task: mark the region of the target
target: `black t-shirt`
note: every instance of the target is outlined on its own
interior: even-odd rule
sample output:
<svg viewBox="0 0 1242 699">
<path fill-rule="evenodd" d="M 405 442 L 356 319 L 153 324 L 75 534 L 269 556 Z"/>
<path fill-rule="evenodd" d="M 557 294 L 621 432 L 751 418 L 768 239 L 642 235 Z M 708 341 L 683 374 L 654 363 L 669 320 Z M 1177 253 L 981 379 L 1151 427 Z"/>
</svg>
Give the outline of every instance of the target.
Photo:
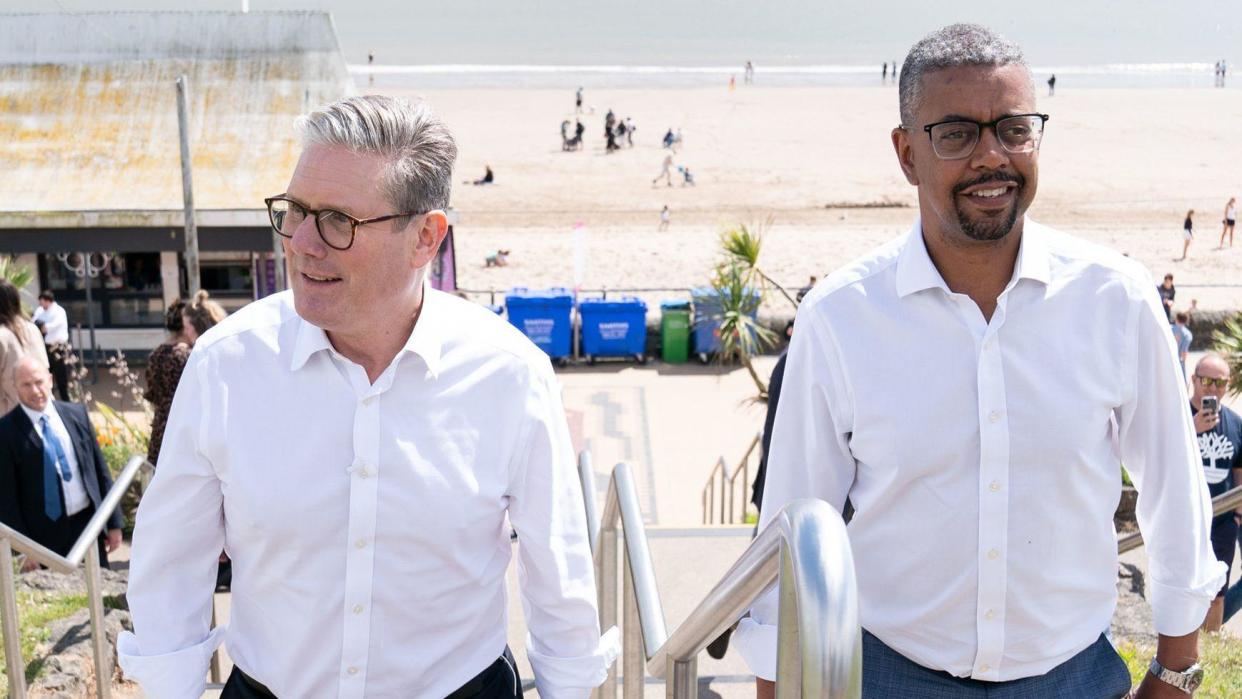
<svg viewBox="0 0 1242 699">
<path fill-rule="evenodd" d="M 1197 435 L 1198 446 L 1209 490 L 1212 497 L 1218 496 L 1237 484 L 1233 483 L 1231 476 L 1231 469 L 1242 468 L 1242 417 L 1226 406 L 1221 406 L 1220 420 L 1212 430 Z M 1220 517 L 1233 517 L 1227 512 Z M 1192 414 L 1198 412 L 1192 407 Z"/>
<path fill-rule="evenodd" d="M 1176 291 L 1175 287 L 1165 288 L 1162 283 L 1161 285 L 1156 286 L 1163 303 L 1165 301 L 1171 302 L 1174 300 Z M 1162 304 L 1169 322 L 1172 323 L 1172 309 L 1171 304 Z"/>
</svg>

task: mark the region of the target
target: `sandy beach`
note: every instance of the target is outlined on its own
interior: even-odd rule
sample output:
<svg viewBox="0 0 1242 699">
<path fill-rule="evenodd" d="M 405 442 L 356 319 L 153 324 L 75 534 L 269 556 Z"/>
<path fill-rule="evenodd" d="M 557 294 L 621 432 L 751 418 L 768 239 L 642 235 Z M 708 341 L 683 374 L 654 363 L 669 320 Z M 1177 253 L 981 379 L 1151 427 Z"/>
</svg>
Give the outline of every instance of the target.
<svg viewBox="0 0 1242 699">
<path fill-rule="evenodd" d="M 571 227 L 581 221 L 590 231 L 584 287 L 685 287 L 703 284 L 712 266 L 719 230 L 738 223 L 758 224 L 770 218 L 761 264 L 772 277 L 796 287 L 908 229 L 917 211 L 916 192 L 902 177 L 891 148 L 889 131 L 897 122 L 897 88 L 740 86 L 736 88 L 587 90 L 584 147 L 579 153 L 560 151 L 560 121 L 574 118 L 573 89 L 393 89 L 392 94 L 425 99 L 447 119 L 461 146 L 453 202 L 460 216 L 457 234 L 459 286 L 472 289 L 573 285 Z M 1242 234 L 1232 249 L 1216 251 L 1226 199 L 1242 195 L 1242 142 L 1232 131 L 1242 120 L 1242 90 L 1108 89 L 1075 90 L 1065 84 L 1054 98 L 1040 94 L 1039 109 L 1051 115 L 1041 153 L 1039 191 L 1030 216 L 1045 223 L 1130 254 L 1158 277 L 1174 272 L 1181 306 L 1196 298 L 1203 309 L 1242 308 Z M 674 158 L 694 172 L 696 186 L 682 186 L 674 169 L 674 186 L 652 185 L 665 155 L 659 141 L 668 128 L 681 128 L 685 141 Z M 610 109 L 638 125 L 633 147 L 607 154 L 603 136 L 604 114 Z M 1180 263 L 1182 218 L 1194 208 L 1197 236 L 1187 260 Z M 499 247 L 512 249 L 511 267 L 484 270 L 482 257 Z M 489 187 L 462 183 L 482 175 L 485 164 L 494 169 L 497 182 Z M 657 232 L 659 210 L 666 204 L 673 214 L 669 231 Z"/>
</svg>

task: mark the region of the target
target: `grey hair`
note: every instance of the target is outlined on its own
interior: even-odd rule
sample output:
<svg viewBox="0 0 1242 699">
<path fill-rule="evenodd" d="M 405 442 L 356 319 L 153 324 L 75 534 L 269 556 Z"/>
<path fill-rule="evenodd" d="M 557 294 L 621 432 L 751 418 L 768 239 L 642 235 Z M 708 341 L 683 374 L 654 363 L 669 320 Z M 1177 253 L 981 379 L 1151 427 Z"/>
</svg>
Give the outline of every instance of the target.
<svg viewBox="0 0 1242 699">
<path fill-rule="evenodd" d="M 911 48 L 902 66 L 899 81 L 899 105 L 902 125 L 908 128 L 914 125 L 919 104 L 922 98 L 922 78 L 927 73 L 960 66 L 994 66 L 1019 65 L 1025 70 L 1030 80 L 1030 71 L 1020 48 L 989 29 L 977 24 L 958 23 L 944 27 L 924 37 Z"/>
<path fill-rule="evenodd" d="M 296 125 L 304 146 L 313 144 L 345 148 L 354 153 L 378 156 L 389 161 L 390 166 L 383 186 L 392 204 L 400 212 L 422 212 L 447 208 L 450 201 L 453 165 L 458 154 L 455 140 L 444 122 L 423 102 L 413 104 L 403 99 L 374 95 L 345 98 L 298 118 Z"/>
</svg>

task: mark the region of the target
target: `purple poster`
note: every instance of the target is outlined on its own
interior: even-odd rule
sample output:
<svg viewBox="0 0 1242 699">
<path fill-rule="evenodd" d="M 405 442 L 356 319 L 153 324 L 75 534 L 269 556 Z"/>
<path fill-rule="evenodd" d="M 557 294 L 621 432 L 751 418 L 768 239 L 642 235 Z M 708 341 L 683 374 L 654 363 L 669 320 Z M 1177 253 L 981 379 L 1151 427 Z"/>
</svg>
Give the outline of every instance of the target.
<svg viewBox="0 0 1242 699">
<path fill-rule="evenodd" d="M 450 224 L 447 233 L 439 248 L 436 258 L 432 263 L 429 275 L 432 287 L 439 290 L 451 292 L 457 290 L 454 247 L 453 228 Z"/>
</svg>

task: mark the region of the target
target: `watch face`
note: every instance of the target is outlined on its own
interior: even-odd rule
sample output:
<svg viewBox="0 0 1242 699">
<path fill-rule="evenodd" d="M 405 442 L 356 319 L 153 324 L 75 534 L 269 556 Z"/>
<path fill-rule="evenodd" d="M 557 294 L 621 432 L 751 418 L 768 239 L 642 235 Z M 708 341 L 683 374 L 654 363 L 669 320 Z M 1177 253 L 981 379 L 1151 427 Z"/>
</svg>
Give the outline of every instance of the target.
<svg viewBox="0 0 1242 699">
<path fill-rule="evenodd" d="M 1192 692 L 1196 690 L 1202 683 L 1204 678 L 1204 670 L 1200 667 L 1196 666 L 1187 676 L 1188 689 Z"/>
</svg>

